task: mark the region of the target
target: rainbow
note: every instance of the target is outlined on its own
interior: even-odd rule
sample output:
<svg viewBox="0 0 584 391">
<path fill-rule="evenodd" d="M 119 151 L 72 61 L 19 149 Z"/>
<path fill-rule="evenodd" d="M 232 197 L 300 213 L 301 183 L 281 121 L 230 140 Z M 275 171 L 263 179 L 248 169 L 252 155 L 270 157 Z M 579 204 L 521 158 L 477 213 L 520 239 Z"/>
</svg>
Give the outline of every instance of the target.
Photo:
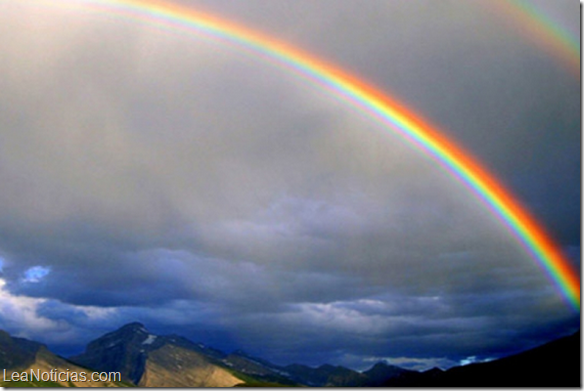
<svg viewBox="0 0 584 391">
<path fill-rule="evenodd" d="M 100 11 L 131 19 L 141 20 L 161 28 L 201 34 L 250 52 L 254 55 L 275 62 L 306 79 L 321 86 L 398 134 L 446 168 L 451 174 L 474 192 L 507 227 L 556 285 L 568 302 L 576 311 L 580 311 L 580 278 L 558 246 L 544 229 L 498 180 L 467 152 L 450 140 L 435 126 L 393 98 L 357 77 L 346 72 L 338 67 L 290 45 L 237 24 L 181 6 L 153 0 L 69 0 L 74 3 L 90 6 Z"/>
<path fill-rule="evenodd" d="M 580 43 L 577 37 L 573 36 L 540 10 L 535 4 L 522 0 L 495 0 L 486 2 L 485 5 L 494 10 L 498 16 L 503 17 L 514 30 L 546 51 L 553 57 L 563 62 L 571 73 L 576 77 L 580 78 Z"/>
</svg>

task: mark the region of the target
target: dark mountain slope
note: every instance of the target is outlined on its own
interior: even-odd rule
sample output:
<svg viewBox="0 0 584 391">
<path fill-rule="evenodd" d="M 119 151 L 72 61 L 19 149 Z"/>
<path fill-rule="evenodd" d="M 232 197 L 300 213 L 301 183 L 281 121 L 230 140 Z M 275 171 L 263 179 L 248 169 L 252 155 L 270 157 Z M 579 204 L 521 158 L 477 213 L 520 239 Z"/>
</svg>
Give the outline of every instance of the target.
<svg viewBox="0 0 584 391">
<path fill-rule="evenodd" d="M 326 364 L 316 368 L 309 367 L 304 365 L 296 364 L 291 364 L 281 369 L 294 381 L 298 383 L 310 386 L 331 386 L 335 387 L 342 386 L 363 386 L 367 380 L 366 376 L 361 373 L 352 370 L 341 366 L 334 366 Z"/>
<path fill-rule="evenodd" d="M 36 342 L 27 340 L 22 338 L 12 337 L 4 331 L 0 331 L 0 367 L 3 369 L 7 369 L 26 368 L 35 362 L 36 354 L 44 345 Z"/>
<path fill-rule="evenodd" d="M 142 344 L 148 337 L 149 333 L 141 323 L 130 323 L 113 332 L 106 334 L 99 338 L 89 343 L 84 353 L 78 356 L 71 357 L 72 361 L 86 367 L 102 371 L 119 371 L 122 375 L 122 379 L 137 384 L 142 376 L 145 366 L 146 358 Z"/>
<path fill-rule="evenodd" d="M 80 387 L 115 387 L 128 385 L 121 382 L 111 381 L 92 381 L 91 376 L 92 370 L 76 365 L 65 359 L 54 354 L 43 344 L 22 338 L 12 337 L 4 331 L 0 331 L 0 369 L 6 370 L 5 378 L 0 379 L 0 386 L 5 387 L 73 386 Z M 45 380 L 33 378 L 31 371 L 38 374 L 54 372 L 54 378 Z M 70 373 L 85 374 L 87 378 L 75 377 L 61 377 L 57 374 L 72 374 Z M 26 373 L 26 378 L 17 375 L 16 381 L 12 375 L 13 371 L 19 374 Z"/>
<path fill-rule="evenodd" d="M 581 387 L 581 355 L 580 332 L 533 349 L 511 356 L 490 362 L 485 363 L 471 364 L 466 366 L 454 368 L 446 372 L 440 385 L 453 386 L 515 387 Z"/>
<path fill-rule="evenodd" d="M 389 380 L 383 385 L 398 387 L 536 387 L 581 387 L 581 355 L 580 332 L 570 336 L 559 339 L 533 349 L 514 355 L 489 362 L 473 364 L 452 368 L 445 372 L 436 371 L 410 374 L 405 377 Z"/>
<path fill-rule="evenodd" d="M 89 343 L 84 353 L 71 358 L 72 362 L 102 371 L 120 371 L 123 379 L 137 385 L 147 387 L 230 387 L 244 382 L 236 368 L 232 368 L 225 364 L 224 360 L 227 355 L 219 351 L 176 335 L 162 336 L 150 334 L 146 328 L 141 323 L 130 323 Z"/>
<path fill-rule="evenodd" d="M 413 374 L 417 374 L 418 372 L 401 368 L 381 362 L 376 364 L 370 369 L 362 373 L 367 377 L 366 385 L 373 387 L 378 386 L 382 386 L 386 382 L 390 380 L 395 380 L 409 376 Z"/>
<path fill-rule="evenodd" d="M 266 360 L 248 355 L 242 351 L 238 350 L 233 352 L 224 358 L 222 362 L 229 367 L 239 372 L 252 377 L 255 378 L 254 384 L 258 384 L 258 382 L 269 384 L 276 384 L 290 386 L 299 385 L 291 380 L 288 373 L 287 373 L 280 367 Z"/>
</svg>

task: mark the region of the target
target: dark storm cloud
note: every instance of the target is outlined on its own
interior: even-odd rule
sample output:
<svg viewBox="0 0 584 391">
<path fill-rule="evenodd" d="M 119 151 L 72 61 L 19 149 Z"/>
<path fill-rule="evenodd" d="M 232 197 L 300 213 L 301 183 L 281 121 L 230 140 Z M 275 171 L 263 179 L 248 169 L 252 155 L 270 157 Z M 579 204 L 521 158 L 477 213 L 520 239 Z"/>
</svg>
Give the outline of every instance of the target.
<svg viewBox="0 0 584 391">
<path fill-rule="evenodd" d="M 524 349 L 579 328 L 579 323 L 549 279 L 486 206 L 435 162 L 323 90 L 260 59 L 207 40 L 72 8 L 1 3 L 0 50 L 8 60 L 0 64 L 0 109 L 0 183 L 0 256 L 2 260 L 1 328 L 43 340 L 68 352 L 90 339 L 132 320 L 144 322 L 156 333 L 173 332 L 223 348 L 242 347 L 255 354 L 284 363 L 296 361 L 318 364 L 326 361 L 361 366 L 386 357 L 412 366 L 449 365 L 472 356 L 484 359 Z M 333 1 L 282 2 L 189 2 L 274 34 L 330 60 L 388 90 L 439 125 L 491 168 L 545 224 L 578 263 L 580 256 L 580 107 L 578 82 L 556 60 L 497 21 L 496 14 L 480 5 L 454 1 L 376 2 Z M 553 11 L 566 21 L 571 11 L 563 5 Z"/>
</svg>

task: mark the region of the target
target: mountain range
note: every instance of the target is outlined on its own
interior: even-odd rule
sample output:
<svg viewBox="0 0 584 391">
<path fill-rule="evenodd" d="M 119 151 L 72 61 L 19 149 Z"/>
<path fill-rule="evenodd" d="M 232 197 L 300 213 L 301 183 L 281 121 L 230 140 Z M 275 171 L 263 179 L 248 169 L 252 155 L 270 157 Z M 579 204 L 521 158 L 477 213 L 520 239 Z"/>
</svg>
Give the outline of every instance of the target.
<svg viewBox="0 0 584 391">
<path fill-rule="evenodd" d="M 220 387 L 243 386 L 326 386 L 373 387 L 377 386 L 416 387 L 493 387 L 497 386 L 550 387 L 579 387 L 581 383 L 581 363 L 580 332 L 518 354 L 492 361 L 450 368 L 447 372 L 437 368 L 422 372 L 405 369 L 382 362 L 376 364 L 368 370 L 360 372 L 344 367 L 325 364 L 315 368 L 300 364 L 280 366 L 263 359 L 251 356 L 239 350 L 228 354 L 177 335 L 153 335 L 141 323 L 131 323 L 90 342 L 83 353 L 66 359 L 53 353 L 43 344 L 12 336 L 0 330 L 0 369 L 5 369 L 2 386 L 89 386 L 106 387 L 129 386 L 152 387 Z M 121 379 L 97 381 L 73 379 L 64 375 L 83 371 L 90 373 L 120 373 Z M 29 376 L 30 370 L 39 370 L 47 372 L 52 370 L 63 374 L 60 378 L 41 381 Z M 12 380 L 23 372 L 29 377 L 16 381 Z"/>
</svg>

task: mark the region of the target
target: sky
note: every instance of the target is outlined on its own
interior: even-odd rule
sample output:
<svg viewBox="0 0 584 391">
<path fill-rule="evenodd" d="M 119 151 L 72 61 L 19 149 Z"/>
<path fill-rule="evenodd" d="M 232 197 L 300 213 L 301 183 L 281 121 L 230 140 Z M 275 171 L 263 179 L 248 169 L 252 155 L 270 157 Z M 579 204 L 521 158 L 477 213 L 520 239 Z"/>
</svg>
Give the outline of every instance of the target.
<svg viewBox="0 0 584 391">
<path fill-rule="evenodd" d="M 80 353 L 90 340 L 136 320 L 158 335 L 175 333 L 228 352 L 238 348 L 278 364 L 302 363 L 314 366 L 329 363 L 364 370 L 381 360 L 417 370 L 487 360 L 515 353 L 572 333 L 580 328 L 580 314 L 571 308 L 555 284 L 492 211 L 440 165 L 392 131 L 328 90 L 248 50 L 197 34 L 159 28 L 151 24 L 97 11 L 79 2 L 0 0 L 0 223 L 0 329 L 44 343 L 64 356 Z M 371 83 L 432 123 L 481 162 L 537 218 L 580 271 L 581 166 L 580 77 L 539 38 L 526 33 L 526 26 L 485 1 L 250 0 L 243 2 L 197 0 L 175 2 L 242 24 L 313 54 Z M 567 32 L 578 37 L 580 19 L 576 1 L 529 2 Z"/>
</svg>

